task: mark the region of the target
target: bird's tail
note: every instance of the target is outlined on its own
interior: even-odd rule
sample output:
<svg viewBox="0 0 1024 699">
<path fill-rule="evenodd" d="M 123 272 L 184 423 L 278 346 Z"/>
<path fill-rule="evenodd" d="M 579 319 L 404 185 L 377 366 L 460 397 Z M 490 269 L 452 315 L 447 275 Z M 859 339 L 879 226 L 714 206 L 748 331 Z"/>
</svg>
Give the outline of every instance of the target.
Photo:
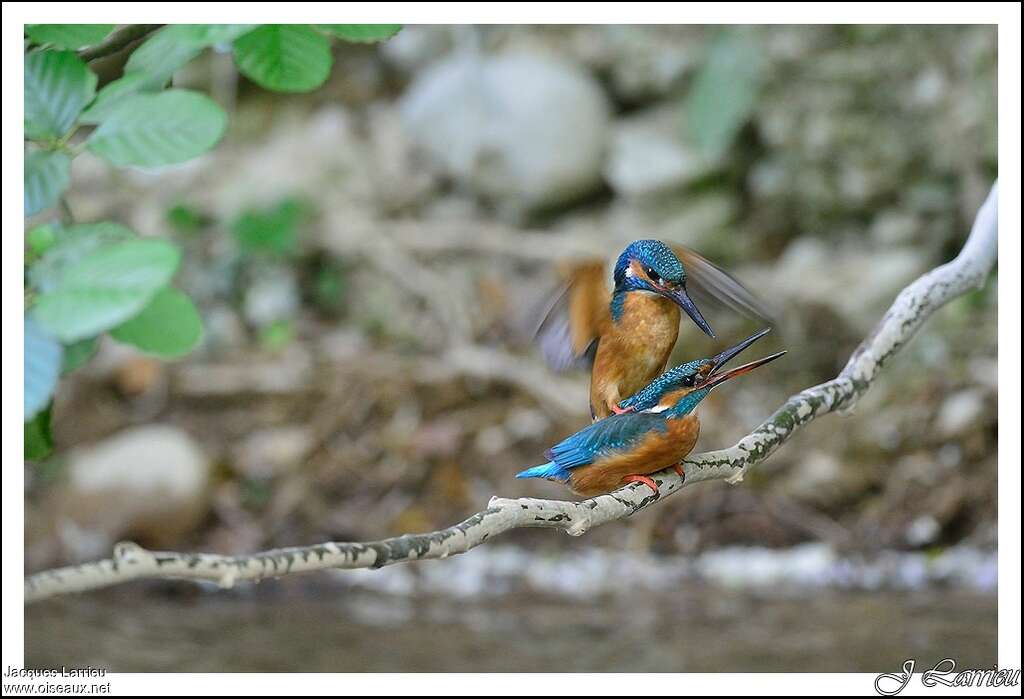
<svg viewBox="0 0 1024 699">
<path fill-rule="evenodd" d="M 515 478 L 519 479 L 528 478 L 540 478 L 562 482 L 566 480 L 568 476 L 564 469 L 553 462 L 549 462 L 526 469 L 516 474 Z"/>
</svg>

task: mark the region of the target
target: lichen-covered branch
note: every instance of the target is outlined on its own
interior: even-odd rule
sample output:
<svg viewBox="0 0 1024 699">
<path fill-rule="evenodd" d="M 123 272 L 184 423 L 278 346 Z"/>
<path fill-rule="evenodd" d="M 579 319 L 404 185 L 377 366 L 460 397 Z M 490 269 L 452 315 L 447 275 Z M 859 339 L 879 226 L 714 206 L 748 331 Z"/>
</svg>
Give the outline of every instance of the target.
<svg viewBox="0 0 1024 699">
<path fill-rule="evenodd" d="M 35 573 L 26 579 L 25 594 L 26 603 L 57 595 L 105 587 L 141 578 L 173 578 L 216 582 L 225 588 L 241 581 L 254 581 L 296 573 L 327 569 L 372 568 L 414 560 L 443 558 L 465 552 L 511 529 L 530 527 L 562 529 L 572 535 L 581 535 L 593 527 L 629 516 L 693 483 L 715 479 L 738 482 L 750 467 L 764 460 L 804 425 L 827 413 L 852 407 L 867 390 L 887 361 L 899 351 L 935 310 L 955 298 L 983 285 L 997 258 L 997 192 L 995 184 L 978 214 L 967 242 L 957 258 L 925 274 L 901 292 L 871 335 L 857 348 L 837 378 L 793 395 L 770 417 L 731 448 L 693 456 L 685 461 L 685 480 L 669 470 L 653 474 L 660 491 L 656 494 L 647 486 L 636 482 L 609 494 L 577 502 L 528 498 L 492 498 L 487 508 L 456 525 L 435 532 L 401 536 L 368 543 L 329 543 L 272 550 L 250 555 L 234 556 L 149 551 L 129 542 L 118 544 L 111 559 Z"/>
</svg>

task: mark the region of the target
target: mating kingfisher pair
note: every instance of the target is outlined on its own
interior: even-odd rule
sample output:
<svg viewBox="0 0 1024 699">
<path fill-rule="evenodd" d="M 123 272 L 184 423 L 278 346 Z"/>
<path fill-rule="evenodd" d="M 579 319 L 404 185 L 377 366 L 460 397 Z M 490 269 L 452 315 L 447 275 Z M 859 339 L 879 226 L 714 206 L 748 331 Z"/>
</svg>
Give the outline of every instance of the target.
<svg viewBox="0 0 1024 699">
<path fill-rule="evenodd" d="M 766 328 L 712 357 L 691 361 L 666 371 L 667 363 L 677 340 L 682 309 L 709 337 L 715 334 L 690 296 L 689 289 L 752 317 L 766 320 L 771 316 L 764 303 L 727 273 L 686 247 L 667 245 L 654 239 L 632 242 L 619 256 L 613 271 L 614 288 L 609 292 L 602 262 L 577 263 L 568 273 L 566 284 L 547 307 L 537 332 L 538 343 L 550 364 L 559 370 L 589 360 L 592 364 L 590 400 L 593 423 L 547 451 L 549 462 L 518 473 L 516 478 L 542 478 L 563 483 L 584 497 L 612 491 L 629 482 L 644 482 L 657 494 L 658 486 L 648 475 L 672 466 L 683 476 L 681 462 L 696 445 L 700 424 L 694 408 L 717 386 L 782 356 L 783 351 L 724 372 L 724 364 L 769 332 Z"/>
</svg>

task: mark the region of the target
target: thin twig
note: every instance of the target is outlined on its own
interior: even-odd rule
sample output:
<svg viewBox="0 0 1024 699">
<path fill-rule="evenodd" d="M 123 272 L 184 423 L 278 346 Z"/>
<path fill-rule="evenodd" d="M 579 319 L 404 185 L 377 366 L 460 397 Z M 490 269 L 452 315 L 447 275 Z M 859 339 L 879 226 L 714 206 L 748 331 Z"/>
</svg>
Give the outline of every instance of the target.
<svg viewBox="0 0 1024 699">
<path fill-rule="evenodd" d="M 88 62 L 117 53 L 136 41 L 142 39 L 163 26 L 159 24 L 148 25 L 144 24 L 135 24 L 122 27 L 114 31 L 100 44 L 80 50 L 78 54 L 81 59 Z"/>
<path fill-rule="evenodd" d="M 492 498 L 486 509 L 449 528 L 425 534 L 408 535 L 367 543 L 330 542 L 314 545 L 273 550 L 241 556 L 148 551 L 132 543 L 118 543 L 111 559 L 40 572 L 26 578 L 26 603 L 57 595 L 100 588 L 142 578 L 173 578 L 212 581 L 227 589 L 239 581 L 255 581 L 295 573 L 327 569 L 376 568 L 395 563 L 446 557 L 465 552 L 511 529 L 529 527 L 558 528 L 578 537 L 593 527 L 628 516 L 694 483 L 716 479 L 737 483 L 750 467 L 762 461 L 803 426 L 826 413 L 850 409 L 874 381 L 882 368 L 911 338 L 933 312 L 951 300 L 982 286 L 995 263 L 997 252 L 997 193 L 995 184 L 978 213 L 970 235 L 958 257 L 924 275 L 901 292 L 871 335 L 861 343 L 837 378 L 794 395 L 767 420 L 731 448 L 697 455 L 685 461 L 685 480 L 669 469 L 652 475 L 659 488 L 658 493 L 637 482 L 611 493 L 578 502 L 527 498 Z"/>
</svg>

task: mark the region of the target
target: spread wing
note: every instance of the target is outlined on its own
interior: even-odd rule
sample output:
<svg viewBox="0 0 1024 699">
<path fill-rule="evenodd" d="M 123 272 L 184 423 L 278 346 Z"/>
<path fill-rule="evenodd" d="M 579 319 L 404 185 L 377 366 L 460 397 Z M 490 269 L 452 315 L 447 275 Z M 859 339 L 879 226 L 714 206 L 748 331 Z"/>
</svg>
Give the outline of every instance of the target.
<svg viewBox="0 0 1024 699">
<path fill-rule="evenodd" d="M 776 324 L 774 318 L 777 314 L 767 302 L 751 291 L 727 271 L 711 262 L 695 251 L 678 243 L 672 243 L 671 246 L 687 272 L 687 290 L 698 306 L 703 309 L 707 306 L 725 307 L 751 319 L 772 325 Z"/>
<path fill-rule="evenodd" d="M 553 369 L 561 371 L 578 366 L 588 366 L 592 361 L 597 339 L 610 319 L 609 307 L 611 295 L 604 261 L 591 260 L 568 265 L 562 271 L 562 282 L 535 315 L 540 319 L 536 322 L 535 339 L 544 357 Z"/>
<path fill-rule="evenodd" d="M 614 416 L 601 420 L 583 429 L 551 448 L 545 455 L 562 469 L 570 469 L 590 464 L 602 456 L 614 451 L 626 450 L 638 443 L 652 430 L 665 429 L 665 419 L 657 414 L 645 413 L 629 413 Z"/>
</svg>

